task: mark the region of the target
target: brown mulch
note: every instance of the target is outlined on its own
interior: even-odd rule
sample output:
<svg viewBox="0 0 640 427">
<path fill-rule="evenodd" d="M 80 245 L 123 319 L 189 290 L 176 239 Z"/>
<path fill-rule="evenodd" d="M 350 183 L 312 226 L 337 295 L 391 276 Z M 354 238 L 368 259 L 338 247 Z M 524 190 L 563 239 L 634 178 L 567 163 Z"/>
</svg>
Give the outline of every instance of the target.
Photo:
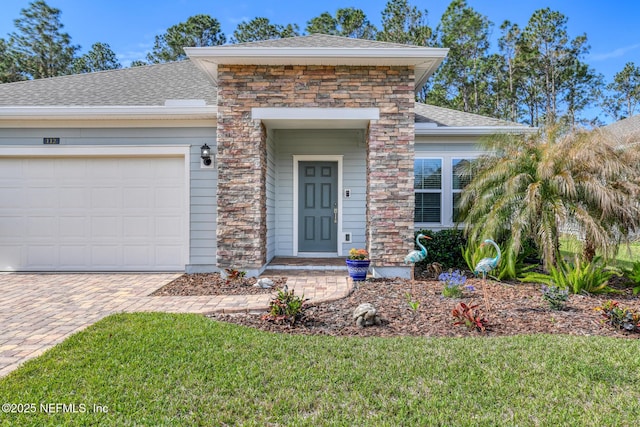
<svg viewBox="0 0 640 427">
<path fill-rule="evenodd" d="M 228 280 L 223 278 L 217 273 L 198 273 L 194 274 L 185 274 L 152 293 L 151 296 L 194 296 L 217 295 L 240 295 L 273 293 L 273 289 L 265 289 L 253 286 L 257 282 L 256 278 L 242 278 L 235 280 Z M 286 282 L 286 277 L 270 277 L 274 282 L 274 288 L 282 287 Z"/>
<path fill-rule="evenodd" d="M 483 280 L 471 278 L 465 283 L 476 288 L 473 292 L 465 291 L 461 299 L 446 298 L 441 295 L 442 285 L 438 280 L 424 279 L 414 281 L 398 279 L 369 279 L 364 282 L 358 282 L 350 295 L 337 301 L 315 304 L 308 304 L 302 319 L 293 325 L 262 320 L 262 313 L 223 314 L 215 313 L 208 316 L 213 319 L 247 326 L 271 332 L 314 335 L 349 336 L 418 336 L 441 337 L 483 336 L 501 336 L 544 333 L 591 336 L 595 335 L 639 339 L 640 334 L 622 331 L 602 322 L 602 313 L 594 309 L 609 299 L 619 301 L 621 306 L 640 311 L 640 297 L 632 295 L 629 289 L 621 290 L 622 294 L 599 295 L 570 295 L 565 310 L 552 310 L 542 298 L 539 286 L 531 284 L 497 282 L 488 280 L 484 283 L 488 297 L 488 309 L 483 298 Z M 267 293 L 275 294 L 274 290 L 264 290 L 250 286 L 256 279 L 245 279 L 242 285 L 227 284 L 216 274 L 186 275 L 155 293 L 163 295 L 185 295 Z M 477 304 L 482 316 L 486 318 L 488 324 L 486 332 L 468 331 L 464 326 L 454 326 L 451 311 L 458 302 Z M 357 327 L 352 319 L 353 310 L 360 304 L 366 302 L 373 304 L 382 318 L 381 326 Z M 410 309 L 407 296 L 421 304 L 416 312 Z M 281 287 L 287 278 L 278 278 L 276 287 Z"/>
</svg>

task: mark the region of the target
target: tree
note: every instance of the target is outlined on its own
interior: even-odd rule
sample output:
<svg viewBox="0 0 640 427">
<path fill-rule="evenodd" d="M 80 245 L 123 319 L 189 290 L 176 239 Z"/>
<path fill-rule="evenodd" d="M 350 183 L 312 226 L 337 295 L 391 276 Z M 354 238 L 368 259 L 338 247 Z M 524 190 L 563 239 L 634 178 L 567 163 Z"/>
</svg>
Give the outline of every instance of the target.
<svg viewBox="0 0 640 427">
<path fill-rule="evenodd" d="M 535 11 L 517 41 L 519 58 L 520 63 L 527 65 L 527 70 L 522 77 L 520 99 L 528 110 L 530 124 L 536 126 L 543 123 L 549 126 L 554 124 L 563 116 L 568 123 L 575 124 L 577 114 L 593 101 L 593 96 L 600 81 L 597 74 L 581 60 L 589 51 L 586 34 L 581 35 L 572 40 L 568 37 L 567 26 L 567 17 L 561 13 L 546 8 Z"/>
<path fill-rule="evenodd" d="M 434 87 L 441 86 L 441 90 L 435 89 L 440 93 L 447 93 L 445 101 L 448 107 L 467 112 L 493 115 L 494 111 L 487 79 L 490 71 L 489 54 L 489 32 L 492 24 L 487 18 L 468 6 L 465 0 L 453 0 L 443 14 L 435 33 L 436 45 L 450 49 L 449 54 L 434 76 Z"/>
<path fill-rule="evenodd" d="M 609 83 L 605 88 L 613 93 L 606 97 L 603 103 L 603 109 L 616 120 L 633 116 L 640 101 L 640 67 L 636 66 L 633 62 L 628 62 L 621 71 L 615 74 L 613 82 Z"/>
<path fill-rule="evenodd" d="M 71 44 L 71 37 L 66 33 L 61 32 L 63 25 L 60 21 L 61 10 L 49 7 L 43 0 L 38 0 L 29 4 L 29 9 L 21 9 L 21 18 L 14 20 L 16 31 L 10 34 L 9 48 L 11 52 L 11 56 L 15 58 L 17 68 L 24 77 L 36 79 L 70 74 L 75 52 L 80 48 Z"/>
<path fill-rule="evenodd" d="M 98 71 L 118 69 L 122 67 L 118 61 L 114 52 L 113 52 L 108 44 L 98 42 L 93 44 L 91 50 L 74 61 L 73 68 L 73 72 L 77 74 L 94 72 Z"/>
<path fill-rule="evenodd" d="M 607 257 L 614 256 L 621 239 L 640 228 L 640 207 L 636 201 L 640 190 L 637 146 L 620 149 L 611 143 L 611 137 L 600 131 L 574 131 L 561 136 L 555 128 L 540 134 L 527 136 L 513 135 L 495 136 L 484 141 L 483 146 L 488 153 L 473 164 L 476 169 L 473 180 L 465 188 L 461 196 L 459 208 L 468 238 L 475 241 L 490 237 L 505 242 L 506 253 L 514 259 L 523 246 L 524 239 L 532 239 L 539 249 L 546 268 L 556 264 L 559 257 L 559 237 L 562 226 L 574 223 L 583 234 L 585 241 L 583 258 L 591 261 L 597 249 Z"/>
<path fill-rule="evenodd" d="M 257 17 L 248 22 L 243 22 L 239 24 L 233 34 L 231 42 L 234 43 L 242 43 L 299 36 L 299 27 L 295 24 L 288 24 L 285 26 L 277 24 L 272 24 L 268 18 L 261 17 Z"/>
<path fill-rule="evenodd" d="M 377 33 L 377 40 L 386 42 L 390 42 L 420 46 L 427 46 L 432 37 L 432 29 L 426 24 L 427 10 L 421 11 L 414 6 L 410 6 L 407 0 L 389 0 L 385 8 L 382 13 L 382 31 Z"/>
<path fill-rule="evenodd" d="M 350 8 L 338 9 L 335 17 L 331 16 L 327 11 L 307 22 L 306 32 L 311 34 L 316 33 L 363 39 L 374 39 L 376 34 L 377 30 L 369 21 L 366 17 L 365 13 L 360 9 Z"/>
<path fill-rule="evenodd" d="M 0 38 L 0 83 L 5 83 L 19 81 L 24 79 L 24 76 L 19 73 L 16 67 L 16 62 L 14 57 L 7 43 L 4 39 Z"/>
<path fill-rule="evenodd" d="M 151 53 L 147 54 L 147 60 L 151 63 L 160 63 L 183 60 L 186 57 L 183 47 L 198 47 L 222 45 L 226 42 L 226 36 L 221 31 L 221 27 L 218 20 L 207 15 L 200 14 L 188 18 L 186 22 L 180 23 L 169 28 L 165 34 L 156 36 L 154 46 Z"/>
</svg>

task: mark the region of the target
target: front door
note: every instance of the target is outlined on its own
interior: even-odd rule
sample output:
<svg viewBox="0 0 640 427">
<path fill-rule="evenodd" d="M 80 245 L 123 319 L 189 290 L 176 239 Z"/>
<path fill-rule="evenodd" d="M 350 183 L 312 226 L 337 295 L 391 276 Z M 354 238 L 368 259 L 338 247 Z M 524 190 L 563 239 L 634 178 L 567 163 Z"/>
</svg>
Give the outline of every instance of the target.
<svg viewBox="0 0 640 427">
<path fill-rule="evenodd" d="M 298 251 L 303 252 L 337 252 L 338 204 L 338 162 L 328 162 L 302 161 L 298 163 L 299 167 L 298 175 L 299 179 L 298 209 Z"/>
</svg>

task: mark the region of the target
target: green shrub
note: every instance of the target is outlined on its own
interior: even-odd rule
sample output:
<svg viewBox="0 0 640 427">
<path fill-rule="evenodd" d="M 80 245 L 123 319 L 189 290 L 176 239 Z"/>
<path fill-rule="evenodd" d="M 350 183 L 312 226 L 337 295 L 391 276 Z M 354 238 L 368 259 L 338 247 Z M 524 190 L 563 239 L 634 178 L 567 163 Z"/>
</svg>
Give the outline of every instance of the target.
<svg viewBox="0 0 640 427">
<path fill-rule="evenodd" d="M 426 240 L 427 258 L 416 265 L 415 267 L 426 268 L 432 263 L 436 262 L 442 265 L 442 269 L 465 268 L 465 262 L 460 249 L 466 246 L 466 241 L 462 230 L 454 229 L 445 229 L 435 232 L 428 230 L 420 230 L 415 233 L 414 239 L 420 233 L 432 238 L 430 240 Z"/>
<path fill-rule="evenodd" d="M 633 265 L 631 269 L 624 270 L 624 275 L 629 279 L 636 285 L 633 289 L 633 294 L 636 295 L 640 293 L 640 262 L 636 261 Z"/>
<path fill-rule="evenodd" d="M 283 289 L 279 290 L 277 296 L 270 301 L 269 313 L 263 315 L 262 319 L 277 322 L 286 322 L 292 325 L 302 317 L 304 309 L 306 308 L 306 299 L 304 299 L 304 295 L 301 297 L 296 296 L 293 289 L 289 291 L 286 285 Z"/>
<path fill-rule="evenodd" d="M 505 280 L 516 279 L 523 276 L 535 267 L 535 264 L 528 264 L 524 261 L 531 258 L 530 251 L 523 251 L 516 255 L 511 251 L 503 251 L 501 245 L 502 256 L 497 266 L 489 276 L 499 280 Z M 468 242 L 466 246 L 461 250 L 462 257 L 470 271 L 474 271 L 477 264 L 481 259 L 489 255 L 489 250 L 493 250 L 489 245 L 482 248 L 478 245 L 472 242 Z"/>
<path fill-rule="evenodd" d="M 542 273 L 531 272 L 519 279 L 525 282 L 543 283 L 549 286 L 554 286 L 560 289 L 567 289 L 574 294 L 587 293 L 611 293 L 616 291 L 608 286 L 610 278 L 621 274 L 612 269 L 607 269 L 604 264 L 601 257 L 595 257 L 592 262 L 587 262 L 576 256 L 574 262 L 559 261 L 557 266 L 551 266 L 548 274 Z"/>
</svg>

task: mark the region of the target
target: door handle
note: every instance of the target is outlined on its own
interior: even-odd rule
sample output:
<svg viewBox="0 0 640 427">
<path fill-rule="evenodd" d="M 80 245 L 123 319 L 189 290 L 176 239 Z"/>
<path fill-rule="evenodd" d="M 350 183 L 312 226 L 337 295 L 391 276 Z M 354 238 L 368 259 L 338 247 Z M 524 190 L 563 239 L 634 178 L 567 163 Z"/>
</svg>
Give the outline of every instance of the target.
<svg viewBox="0 0 640 427">
<path fill-rule="evenodd" d="M 333 211 L 334 215 L 334 223 L 337 224 L 338 220 L 338 212 L 337 203 L 334 203 L 334 207 Z"/>
</svg>

